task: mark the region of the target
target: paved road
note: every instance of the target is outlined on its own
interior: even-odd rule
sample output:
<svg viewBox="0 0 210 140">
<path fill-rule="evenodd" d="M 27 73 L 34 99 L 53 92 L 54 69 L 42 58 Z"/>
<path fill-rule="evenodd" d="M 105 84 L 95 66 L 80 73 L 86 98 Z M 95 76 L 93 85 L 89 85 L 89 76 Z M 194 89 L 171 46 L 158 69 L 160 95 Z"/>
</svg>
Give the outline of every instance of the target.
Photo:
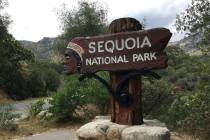
<svg viewBox="0 0 210 140">
<path fill-rule="evenodd" d="M 44 132 L 44 133 L 31 136 L 23 138 L 17 139 L 20 140 L 78 140 L 75 134 L 75 130 L 73 129 L 61 129 L 59 130 L 58 130 L 50 132 Z"/>
<path fill-rule="evenodd" d="M 11 104 L 13 106 L 14 112 L 14 113 L 18 113 L 23 114 L 27 113 L 27 111 L 30 106 L 30 104 L 34 103 L 34 102 L 38 100 L 27 100 L 25 101 L 15 102 Z"/>
<path fill-rule="evenodd" d="M 29 108 L 31 104 L 35 103 L 37 101 L 41 99 L 30 99 L 32 100 L 18 101 L 11 104 L 13 107 L 13 111 L 14 109 L 13 113 L 21 114 L 24 115 L 24 114 L 27 115 L 28 111 Z M 49 106 L 48 101 L 47 103 L 47 99 L 50 99 L 48 98 L 43 99 L 45 100 L 45 105 L 44 103 L 43 108 L 44 110 L 48 108 Z"/>
</svg>

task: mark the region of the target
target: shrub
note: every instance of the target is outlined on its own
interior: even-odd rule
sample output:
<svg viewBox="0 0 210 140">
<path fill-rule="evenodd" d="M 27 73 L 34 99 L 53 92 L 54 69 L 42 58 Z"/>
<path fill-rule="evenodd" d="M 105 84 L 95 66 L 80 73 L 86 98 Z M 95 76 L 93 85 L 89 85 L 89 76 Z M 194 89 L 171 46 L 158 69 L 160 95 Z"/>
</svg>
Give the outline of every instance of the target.
<svg viewBox="0 0 210 140">
<path fill-rule="evenodd" d="M 43 100 L 39 100 L 34 103 L 30 104 L 30 105 L 28 109 L 28 113 L 29 117 L 34 117 L 39 113 L 42 111 L 43 107 L 43 106 L 45 103 L 45 101 Z"/>
<path fill-rule="evenodd" d="M 87 85 L 85 87 L 81 87 L 82 91 L 83 89 L 85 93 L 88 100 L 88 103 L 93 104 L 94 104 L 98 107 L 100 111 L 100 115 L 106 115 L 108 113 L 108 109 L 110 96 L 107 89 L 101 83 L 96 80 L 92 79 L 88 79 L 88 80 L 82 82 Z M 106 72 L 102 72 L 98 73 L 98 75 L 107 81 L 109 81 L 108 77 L 108 73 Z"/>
<path fill-rule="evenodd" d="M 192 135 L 200 137 L 200 138 L 205 140 L 210 137 L 210 116 L 210 94 L 208 93 L 210 89 L 210 87 L 209 87 L 200 92 L 199 92 L 193 95 L 183 96 L 177 97 L 177 98 L 171 105 L 169 111 L 170 118 L 171 120 L 169 123 L 175 128 L 179 130 L 183 130 L 192 134 Z"/>
<path fill-rule="evenodd" d="M 51 105 L 50 109 L 49 107 L 49 112 L 53 114 L 53 118 L 54 117 L 59 120 L 66 120 L 74 118 L 73 117 L 74 112 L 75 114 L 76 109 L 78 109 L 83 105 L 85 104 L 85 95 L 84 95 L 76 90 L 79 89 L 81 83 L 73 81 L 76 80 L 74 76 L 72 81 L 71 81 L 66 82 L 63 87 L 59 88 L 59 89 L 57 92 L 53 93 L 52 98 L 49 102 Z"/>
<path fill-rule="evenodd" d="M 27 68 L 27 71 L 25 72 L 26 78 L 25 77 L 27 84 L 27 88 L 26 90 L 28 94 L 28 97 L 40 97 L 47 96 L 49 92 L 56 91 L 60 84 L 60 75 L 53 69 L 48 66 L 48 64 L 44 63 L 32 63 L 34 64 L 30 64 Z"/>
<path fill-rule="evenodd" d="M 83 105 L 88 104 L 94 104 L 99 107 L 99 109 L 101 112 L 101 114 L 106 114 L 108 109 L 108 103 L 109 95 L 107 94 L 108 90 L 107 92 L 104 87 L 96 81 L 92 79 L 81 81 L 83 82 L 78 81 L 79 76 L 77 75 L 71 75 L 73 76 L 66 77 L 64 81 L 64 85 L 56 92 L 52 95 L 52 99 L 49 103 L 53 106 L 50 108 L 50 112 L 56 117 L 60 120 L 73 118 L 73 114 L 76 113 L 75 111 L 80 109 Z M 99 74 L 105 78 L 107 78 L 107 74 L 105 73 L 101 73 Z"/>
<path fill-rule="evenodd" d="M 52 69 L 46 69 L 44 73 L 44 78 L 43 76 L 45 83 L 45 89 L 48 91 L 56 91 L 60 84 L 60 78 L 58 73 Z"/>
<path fill-rule="evenodd" d="M 31 71 L 27 78 L 27 90 L 29 94 L 28 97 L 41 97 L 45 95 L 46 95 L 46 91 L 45 87 L 46 85 L 44 80 L 40 71 L 36 71 L 34 70 L 32 71 Z"/>
<path fill-rule="evenodd" d="M 168 110 L 168 105 L 166 104 L 170 104 L 170 103 L 173 99 L 172 85 L 169 83 L 167 83 L 163 78 L 162 80 L 158 80 L 154 81 L 144 80 L 143 85 L 143 94 L 142 98 L 143 102 L 143 109 L 144 115 L 159 119 L 163 120 L 163 119 L 165 116 L 166 111 Z"/>
</svg>

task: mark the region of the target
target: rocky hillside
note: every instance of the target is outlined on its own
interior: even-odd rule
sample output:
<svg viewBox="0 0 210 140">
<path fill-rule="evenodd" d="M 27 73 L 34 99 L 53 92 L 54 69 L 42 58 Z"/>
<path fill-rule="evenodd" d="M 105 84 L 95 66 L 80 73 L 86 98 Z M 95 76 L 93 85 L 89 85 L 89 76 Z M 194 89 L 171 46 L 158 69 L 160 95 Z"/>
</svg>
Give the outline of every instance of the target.
<svg viewBox="0 0 210 140">
<path fill-rule="evenodd" d="M 44 37 L 44 38 L 37 42 L 34 42 L 22 40 L 20 42 L 23 46 L 24 47 L 32 51 L 39 60 L 51 59 L 50 58 L 50 54 L 51 56 L 52 52 L 53 49 L 60 40 L 61 39 L 55 38 Z M 200 35 L 199 34 L 195 34 L 197 35 L 187 37 L 179 41 L 169 43 L 170 45 L 174 45 L 181 48 L 182 49 L 186 52 L 192 54 L 200 54 L 200 52 L 198 48 L 197 47 L 197 43 L 198 43 L 200 39 Z"/>
<path fill-rule="evenodd" d="M 42 60 L 49 59 L 50 55 L 51 54 L 53 49 L 56 45 L 59 40 L 58 38 L 54 38 L 44 37 L 44 38 L 37 42 L 28 41 L 24 40 L 20 40 L 19 42 L 21 43 L 23 47 L 28 49 L 32 51 L 35 55 L 37 59 Z"/>
<path fill-rule="evenodd" d="M 201 37 L 201 35 L 200 34 L 197 34 L 193 35 L 186 37 L 179 41 L 169 43 L 172 45 L 174 45 L 182 49 L 186 52 L 190 54 L 199 54 L 201 53 L 199 49 L 198 48 L 198 42 L 200 41 Z"/>
</svg>

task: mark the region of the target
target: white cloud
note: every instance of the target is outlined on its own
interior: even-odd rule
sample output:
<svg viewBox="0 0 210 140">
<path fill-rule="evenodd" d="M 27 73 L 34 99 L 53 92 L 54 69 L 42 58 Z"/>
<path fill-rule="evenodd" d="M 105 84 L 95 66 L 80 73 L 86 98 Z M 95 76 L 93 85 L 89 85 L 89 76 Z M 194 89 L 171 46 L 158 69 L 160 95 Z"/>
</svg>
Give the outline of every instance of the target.
<svg viewBox="0 0 210 140">
<path fill-rule="evenodd" d="M 10 5 L 6 10 L 11 17 L 13 21 L 9 31 L 19 40 L 28 40 L 37 41 L 44 37 L 54 37 L 60 34 L 59 25 L 59 21 L 55 12 L 55 8 L 59 8 L 63 3 L 67 3 L 69 8 L 72 8 L 72 5 L 76 5 L 77 0 L 8 0 Z M 108 17 L 109 22 L 116 18 L 126 17 L 128 16 L 136 18 L 140 20 L 145 16 L 148 20 L 148 26 L 151 27 L 161 26 L 168 27 L 174 30 L 171 26 L 175 18 L 176 13 L 178 13 L 186 7 L 190 0 L 172 0 L 174 1 L 168 0 L 101 0 L 100 2 L 108 7 L 109 12 Z M 89 0 L 94 1 L 96 0 Z"/>
</svg>

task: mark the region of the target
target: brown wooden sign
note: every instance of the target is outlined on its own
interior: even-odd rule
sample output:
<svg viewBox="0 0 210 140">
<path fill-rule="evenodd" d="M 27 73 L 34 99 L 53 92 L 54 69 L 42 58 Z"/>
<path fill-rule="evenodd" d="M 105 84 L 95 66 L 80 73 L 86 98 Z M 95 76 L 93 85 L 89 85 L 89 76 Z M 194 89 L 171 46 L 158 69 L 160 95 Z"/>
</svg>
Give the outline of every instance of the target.
<svg viewBox="0 0 210 140">
<path fill-rule="evenodd" d="M 167 57 L 164 51 L 163 51 L 170 39 L 172 35 L 168 29 L 164 28 L 155 28 L 151 29 L 142 31 L 124 32 L 112 34 L 90 37 L 84 37 L 76 38 L 70 41 L 67 47 L 65 54 L 66 55 L 65 60 L 64 72 L 68 74 L 75 73 L 81 73 L 101 71 L 113 71 L 130 70 L 153 69 L 158 69 L 167 67 Z"/>
</svg>

